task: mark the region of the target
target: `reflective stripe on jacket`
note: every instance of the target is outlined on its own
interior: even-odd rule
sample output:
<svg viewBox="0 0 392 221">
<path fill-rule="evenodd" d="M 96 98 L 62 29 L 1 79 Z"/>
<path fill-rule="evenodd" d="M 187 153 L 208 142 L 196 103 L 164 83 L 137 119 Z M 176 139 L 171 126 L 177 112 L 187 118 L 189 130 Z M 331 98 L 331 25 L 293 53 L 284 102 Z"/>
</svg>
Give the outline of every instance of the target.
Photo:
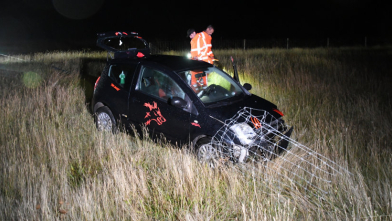
<svg viewBox="0 0 392 221">
<path fill-rule="evenodd" d="M 191 40 L 191 56 L 192 58 L 197 57 L 198 59 L 212 64 L 214 55 L 211 49 L 212 48 L 212 44 L 211 43 L 212 37 L 205 32 L 203 31 L 204 32 L 197 33 L 195 37 Z"/>
</svg>

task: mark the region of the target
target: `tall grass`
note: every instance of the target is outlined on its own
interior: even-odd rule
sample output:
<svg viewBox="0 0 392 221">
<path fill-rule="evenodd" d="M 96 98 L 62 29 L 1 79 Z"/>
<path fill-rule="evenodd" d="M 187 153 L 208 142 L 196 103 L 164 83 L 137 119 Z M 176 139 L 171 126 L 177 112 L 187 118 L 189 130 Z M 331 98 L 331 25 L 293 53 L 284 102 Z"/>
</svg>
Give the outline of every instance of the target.
<svg viewBox="0 0 392 221">
<path fill-rule="evenodd" d="M 320 187 L 329 191 L 322 199 L 313 199 L 301 190 L 278 188 L 293 185 L 270 172 L 263 177 L 255 177 L 248 171 L 232 168 L 221 168 L 213 170 L 198 162 L 186 148 L 179 149 L 164 143 L 157 144 L 145 139 L 121 133 L 115 135 L 96 131 L 92 116 L 85 103 L 86 85 L 79 76 L 86 68 L 90 70 L 101 69 L 99 62 L 85 67 L 85 59 L 103 59 L 105 54 L 74 52 L 61 52 L 21 56 L 22 60 L 1 60 L 0 76 L 0 220 L 150 220 L 154 219 L 167 220 L 299 220 L 323 220 L 327 219 L 380 220 L 391 219 L 392 212 L 391 161 L 391 86 L 391 49 L 299 49 L 283 50 L 275 49 L 214 51 L 220 61 L 220 65 L 230 72 L 229 55 L 236 58 L 241 81 L 254 85 L 251 91 L 275 103 L 285 115 L 286 122 L 296 128 L 293 135 L 295 139 L 347 168 L 352 173 L 328 178 L 332 180 L 331 184 Z M 326 185 L 316 181 L 314 185 Z M 278 158 L 276 164 L 284 162 Z"/>
</svg>

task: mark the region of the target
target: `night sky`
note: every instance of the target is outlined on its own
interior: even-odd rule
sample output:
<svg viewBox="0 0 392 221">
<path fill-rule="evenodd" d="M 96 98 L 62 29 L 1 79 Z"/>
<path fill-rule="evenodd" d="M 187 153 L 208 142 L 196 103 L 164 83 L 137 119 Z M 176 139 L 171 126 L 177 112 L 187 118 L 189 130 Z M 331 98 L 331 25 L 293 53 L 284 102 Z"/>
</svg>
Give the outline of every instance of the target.
<svg viewBox="0 0 392 221">
<path fill-rule="evenodd" d="M 392 35 L 392 13 L 387 5 L 387 1 L 378 2 L 367 0 L 291 1 L 276 0 L 272 1 L 238 1 L 234 4 L 227 3 L 230 1 L 219 2 L 173 1 L 151 1 L 87 0 L 0 0 L 0 50 L 2 46 L 23 45 L 25 41 L 34 42 L 60 42 L 85 41 L 91 39 L 95 41 L 96 33 L 111 31 L 137 31 L 144 39 L 186 40 L 186 30 L 192 27 L 201 32 L 207 25 L 212 24 L 215 28 L 214 39 L 246 39 L 269 38 L 282 38 L 289 37 L 294 38 L 366 36 L 385 37 Z"/>
</svg>

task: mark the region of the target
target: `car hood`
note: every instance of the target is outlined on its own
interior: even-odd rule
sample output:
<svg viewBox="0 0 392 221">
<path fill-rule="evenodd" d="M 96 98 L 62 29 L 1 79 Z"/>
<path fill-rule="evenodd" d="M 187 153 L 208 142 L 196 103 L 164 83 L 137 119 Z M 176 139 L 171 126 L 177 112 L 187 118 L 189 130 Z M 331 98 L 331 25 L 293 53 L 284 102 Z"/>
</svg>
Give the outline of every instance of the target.
<svg viewBox="0 0 392 221">
<path fill-rule="evenodd" d="M 210 117 L 214 118 L 223 122 L 228 119 L 232 118 L 237 112 L 245 107 L 251 107 L 249 108 L 259 109 L 267 111 L 275 117 L 277 118 L 282 117 L 272 109 L 277 109 L 276 105 L 266 100 L 255 95 L 247 96 L 243 99 L 231 102 L 223 102 L 212 105 L 206 107 L 207 113 Z"/>
</svg>

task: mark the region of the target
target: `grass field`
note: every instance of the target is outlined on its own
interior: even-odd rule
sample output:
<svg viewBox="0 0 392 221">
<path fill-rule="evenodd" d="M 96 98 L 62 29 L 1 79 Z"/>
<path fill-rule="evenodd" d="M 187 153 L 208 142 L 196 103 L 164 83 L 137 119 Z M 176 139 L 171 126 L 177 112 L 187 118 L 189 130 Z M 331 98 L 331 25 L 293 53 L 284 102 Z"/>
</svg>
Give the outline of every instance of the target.
<svg viewBox="0 0 392 221">
<path fill-rule="evenodd" d="M 122 133 L 116 135 L 97 132 L 86 102 L 91 98 L 92 84 L 101 70 L 106 54 L 89 52 L 53 52 L 0 59 L 0 220 L 388 220 L 392 219 L 392 147 L 391 143 L 392 107 L 392 48 L 353 48 L 319 49 L 289 49 L 221 50 L 213 52 L 220 61 L 218 65 L 232 74 L 230 55 L 236 59 L 241 81 L 251 83 L 253 87 L 251 92 L 274 102 L 284 114 L 286 122 L 295 127 L 293 138 L 310 148 L 326 156 L 351 172 L 329 178 L 332 182 L 328 185 L 314 181 L 315 185 L 328 191 L 324 198 L 311 200 L 300 190 L 292 189 L 277 192 L 273 186 L 283 182 L 273 174 L 267 174 L 268 180 L 231 167 L 213 170 L 198 162 L 186 148 L 179 149 L 164 143 L 157 144 Z M 169 52 L 174 55 L 183 52 Z"/>
</svg>

